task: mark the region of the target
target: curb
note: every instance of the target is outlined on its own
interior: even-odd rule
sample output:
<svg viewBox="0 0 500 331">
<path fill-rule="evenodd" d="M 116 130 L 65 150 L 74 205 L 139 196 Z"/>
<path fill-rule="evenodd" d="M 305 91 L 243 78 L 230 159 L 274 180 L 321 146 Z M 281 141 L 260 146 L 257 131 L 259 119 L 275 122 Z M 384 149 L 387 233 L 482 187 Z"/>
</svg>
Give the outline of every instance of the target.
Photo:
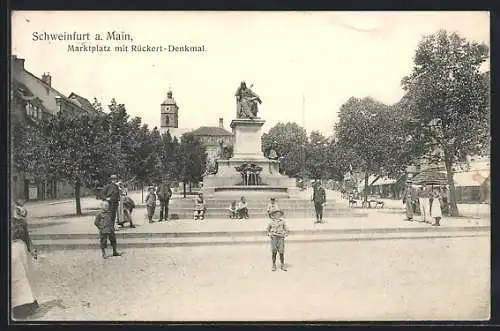
<svg viewBox="0 0 500 331">
<path fill-rule="evenodd" d="M 269 240 L 261 231 L 260 235 L 255 235 L 243 237 L 234 236 L 216 237 L 163 237 L 141 238 L 118 238 L 118 244 L 119 248 L 136 248 L 159 247 L 189 247 L 212 246 L 243 245 L 269 245 Z M 410 233 L 406 235 L 402 233 L 379 234 L 375 233 L 365 233 L 360 235 L 344 234 L 293 235 L 287 239 L 288 244 L 333 242 L 387 240 L 416 239 L 435 239 L 458 238 L 489 237 L 489 232 L 481 231 L 471 231 L 468 233 L 460 233 L 449 231 L 442 233 Z M 96 233 L 92 238 L 78 239 L 65 239 L 53 240 L 49 239 L 33 240 L 34 246 L 41 250 L 46 251 L 85 249 L 99 249 L 98 236 Z"/>
</svg>

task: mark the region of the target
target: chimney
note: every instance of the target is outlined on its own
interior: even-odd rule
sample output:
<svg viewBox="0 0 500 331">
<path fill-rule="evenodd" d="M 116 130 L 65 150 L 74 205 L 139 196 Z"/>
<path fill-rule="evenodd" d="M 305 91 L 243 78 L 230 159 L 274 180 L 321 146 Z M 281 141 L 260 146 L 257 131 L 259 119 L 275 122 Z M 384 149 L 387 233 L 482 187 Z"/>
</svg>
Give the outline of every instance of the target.
<svg viewBox="0 0 500 331">
<path fill-rule="evenodd" d="M 219 127 L 223 129 L 224 127 L 223 122 L 223 118 L 219 118 Z"/>
<path fill-rule="evenodd" d="M 50 73 L 44 73 L 42 76 L 42 81 L 48 85 L 51 86 L 51 78 Z"/>
<path fill-rule="evenodd" d="M 17 57 L 18 56 L 14 55 L 12 57 L 13 62 L 12 63 L 12 69 L 14 73 L 13 77 L 16 73 L 18 73 L 24 70 L 24 64 L 25 60 Z"/>
</svg>

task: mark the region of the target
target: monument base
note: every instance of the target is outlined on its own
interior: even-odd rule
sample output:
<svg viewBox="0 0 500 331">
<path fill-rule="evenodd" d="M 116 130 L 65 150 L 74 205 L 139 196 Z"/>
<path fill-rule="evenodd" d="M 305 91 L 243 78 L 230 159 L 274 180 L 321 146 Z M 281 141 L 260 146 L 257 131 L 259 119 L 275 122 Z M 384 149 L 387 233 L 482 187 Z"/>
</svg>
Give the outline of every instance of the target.
<svg viewBox="0 0 500 331">
<path fill-rule="evenodd" d="M 295 196 L 299 191 L 296 185 L 295 179 L 279 174 L 279 161 L 265 158 L 261 149 L 261 129 L 265 121 L 259 118 L 250 119 L 244 118 L 238 118 L 231 121 L 231 127 L 233 131 L 234 142 L 233 151 L 233 158 L 226 160 L 217 160 L 217 174 L 205 176 L 203 180 L 203 187 L 202 191 L 206 197 L 218 196 L 251 195 L 253 196 L 258 195 L 265 197 L 288 197 Z M 251 166 L 255 169 L 259 169 L 258 174 L 253 179 L 252 185 L 247 185 L 244 174 L 237 169 L 245 165 Z"/>
</svg>

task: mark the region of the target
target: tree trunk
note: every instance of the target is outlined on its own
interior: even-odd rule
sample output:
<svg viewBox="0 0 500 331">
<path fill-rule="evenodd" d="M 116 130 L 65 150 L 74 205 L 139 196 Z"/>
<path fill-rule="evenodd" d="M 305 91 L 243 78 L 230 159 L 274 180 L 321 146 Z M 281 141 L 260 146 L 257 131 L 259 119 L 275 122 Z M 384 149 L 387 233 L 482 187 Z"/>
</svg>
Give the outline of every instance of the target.
<svg viewBox="0 0 500 331">
<path fill-rule="evenodd" d="M 141 183 L 141 200 L 143 204 L 144 202 L 144 186 L 142 182 Z"/>
<path fill-rule="evenodd" d="M 454 184 L 453 171 L 452 166 L 453 168 L 453 163 L 448 155 L 448 154 L 445 150 L 444 154 L 445 164 L 447 175 L 447 179 L 449 187 L 450 196 L 449 207 L 450 216 L 454 216 L 455 217 L 459 215 L 459 213 L 456 200 L 456 192 Z"/>
<path fill-rule="evenodd" d="M 183 181 L 183 197 L 186 198 L 186 183 L 187 182 Z"/>
<path fill-rule="evenodd" d="M 364 190 L 364 201 L 367 202 L 368 190 L 368 181 L 369 177 L 368 172 L 365 172 L 365 176 L 364 181 L 365 181 Z"/>
<path fill-rule="evenodd" d="M 75 191 L 76 210 L 76 214 L 77 216 L 81 216 L 82 215 L 81 206 L 81 186 L 80 181 L 77 180 L 74 187 Z"/>
</svg>

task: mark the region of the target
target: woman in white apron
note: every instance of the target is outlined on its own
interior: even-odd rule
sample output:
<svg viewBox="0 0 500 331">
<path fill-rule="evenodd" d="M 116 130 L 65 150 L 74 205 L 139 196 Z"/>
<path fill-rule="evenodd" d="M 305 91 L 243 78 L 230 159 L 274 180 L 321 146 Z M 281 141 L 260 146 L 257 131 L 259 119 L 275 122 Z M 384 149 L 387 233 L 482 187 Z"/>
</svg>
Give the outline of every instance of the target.
<svg viewBox="0 0 500 331">
<path fill-rule="evenodd" d="M 36 251 L 32 246 L 29 235 L 27 222 L 25 218 L 19 215 L 15 215 L 12 220 L 11 225 L 11 305 L 14 319 L 25 318 L 31 315 L 37 310 L 38 306 L 37 298 L 38 294 L 33 266 L 33 259 L 37 259 Z"/>
<path fill-rule="evenodd" d="M 436 226 L 440 226 L 440 221 L 442 217 L 442 198 L 441 193 L 439 188 L 435 188 L 432 195 L 433 199 L 431 211 L 431 216 L 436 221 L 431 225 Z"/>
</svg>

